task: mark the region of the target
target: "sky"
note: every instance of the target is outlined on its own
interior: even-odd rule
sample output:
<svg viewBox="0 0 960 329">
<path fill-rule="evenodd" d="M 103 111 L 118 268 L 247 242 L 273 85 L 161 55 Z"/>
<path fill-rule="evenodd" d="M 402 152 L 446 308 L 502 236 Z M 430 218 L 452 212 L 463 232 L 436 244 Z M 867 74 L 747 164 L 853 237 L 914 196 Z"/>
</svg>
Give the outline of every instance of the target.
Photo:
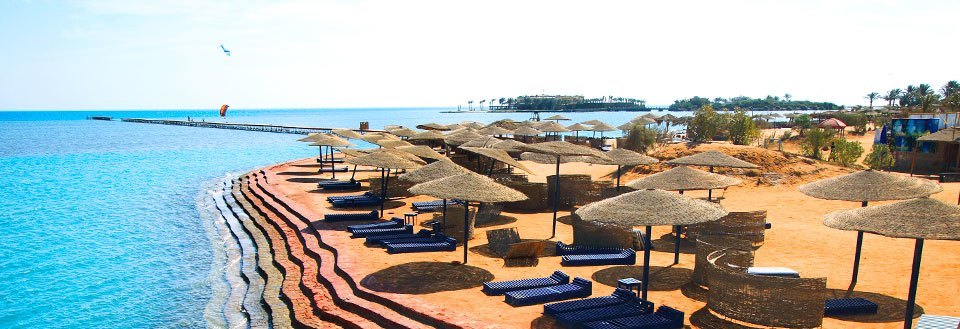
<svg viewBox="0 0 960 329">
<path fill-rule="evenodd" d="M 867 104 L 864 95 L 926 82 L 939 89 L 946 81 L 960 79 L 955 23 L 960 1 L 838 0 L 775 1 L 362 1 L 168 0 L 146 1 L 108 0 L 0 0 L 0 110 L 165 109 L 219 108 L 224 102 L 235 108 L 286 108 L 466 106 L 466 101 L 535 94 L 571 94 L 589 97 L 613 96 L 645 99 L 648 105 L 667 105 L 680 98 L 783 95 L 789 93 L 796 100 L 828 101 L 848 105 Z M 233 53 L 228 57 L 220 49 L 221 43 Z"/>
</svg>

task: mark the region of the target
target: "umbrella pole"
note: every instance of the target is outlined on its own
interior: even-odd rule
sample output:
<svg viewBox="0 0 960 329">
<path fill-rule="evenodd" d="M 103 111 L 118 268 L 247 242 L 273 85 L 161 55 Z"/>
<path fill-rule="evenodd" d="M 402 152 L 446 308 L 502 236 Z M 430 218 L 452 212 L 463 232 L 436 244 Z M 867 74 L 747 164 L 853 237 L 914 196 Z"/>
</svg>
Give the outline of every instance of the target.
<svg viewBox="0 0 960 329">
<path fill-rule="evenodd" d="M 383 218 L 384 202 L 384 198 L 386 191 L 385 184 L 384 186 L 385 180 L 385 169 L 381 167 L 381 182 L 380 180 L 381 186 L 381 191 L 380 212 L 380 217 Z"/>
<path fill-rule="evenodd" d="M 330 156 L 330 160 L 332 172 L 332 179 L 336 180 L 336 164 L 334 160 L 333 151 L 332 147 L 328 147 L 328 151 Z"/>
<path fill-rule="evenodd" d="M 676 225 L 675 228 L 676 235 L 675 242 L 675 250 L 674 263 L 672 264 L 678 264 L 679 262 L 680 249 L 681 239 L 681 235 L 683 227 L 680 225 Z"/>
<path fill-rule="evenodd" d="M 712 201 L 712 189 L 708 189 L 708 201 Z M 712 173 L 714 172 L 714 168 L 715 167 L 711 166 L 708 168 L 710 169 L 710 173 Z"/>
<path fill-rule="evenodd" d="M 351 181 L 355 181 L 355 174 L 357 169 L 357 165 L 354 165 L 353 171 L 351 177 Z"/>
<path fill-rule="evenodd" d="M 621 166 L 622 165 L 618 165 L 617 168 L 616 184 L 615 191 L 619 191 L 620 187 Z"/>
<path fill-rule="evenodd" d="M 469 230 L 468 232 L 469 212 L 469 202 L 464 199 L 464 223 L 463 244 L 464 248 L 463 255 L 463 264 L 467 264 L 468 250 L 468 238 Z"/>
<path fill-rule="evenodd" d="M 322 174 L 323 169 L 324 167 L 323 146 L 319 146 L 318 148 L 320 153 L 318 158 L 320 166 L 318 172 Z"/>
<path fill-rule="evenodd" d="M 557 220 L 557 214 L 559 202 L 560 178 L 560 157 L 558 154 L 556 161 L 556 173 L 555 186 L 554 197 L 553 214 L 552 233 L 551 238 L 554 238 L 556 236 Z"/>
<path fill-rule="evenodd" d="M 904 328 L 909 329 L 912 327 L 912 321 L 914 313 L 917 285 L 918 285 L 919 275 L 924 239 L 916 239 L 913 263 L 911 277 L 910 286 L 905 313 Z"/>
<path fill-rule="evenodd" d="M 447 205 L 447 199 L 443 199 L 442 213 L 441 234 L 445 229 L 446 225 Z"/>
<path fill-rule="evenodd" d="M 645 232 L 644 245 L 644 265 L 642 281 L 642 293 L 641 297 L 643 300 L 647 300 L 647 295 L 649 280 L 649 263 L 651 244 L 650 237 L 652 233 L 652 229 L 651 226 L 646 226 Z"/>
<path fill-rule="evenodd" d="M 857 238 L 853 271 L 850 288 L 852 292 L 852 290 L 855 286 L 858 280 L 859 265 L 861 256 L 862 244 L 864 235 L 864 231 L 858 231 Z M 862 207 L 867 207 L 868 201 L 862 201 Z"/>
</svg>

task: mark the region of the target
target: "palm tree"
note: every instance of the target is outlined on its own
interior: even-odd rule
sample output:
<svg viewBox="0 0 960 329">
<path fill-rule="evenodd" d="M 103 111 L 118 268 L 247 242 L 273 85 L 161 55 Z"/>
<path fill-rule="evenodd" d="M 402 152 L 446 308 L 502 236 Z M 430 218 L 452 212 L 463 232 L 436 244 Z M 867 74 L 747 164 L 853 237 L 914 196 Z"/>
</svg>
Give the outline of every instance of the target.
<svg viewBox="0 0 960 329">
<path fill-rule="evenodd" d="M 472 111 L 473 109 L 472 110 L 472 105 L 474 102 L 475 101 L 471 100 L 469 101 L 468 102 L 468 110 Z"/>
<path fill-rule="evenodd" d="M 869 101 L 869 105 L 872 110 L 873 108 L 873 102 L 877 99 L 879 98 L 880 94 L 876 92 L 871 92 L 867 94 L 865 98 L 867 98 Z"/>
<path fill-rule="evenodd" d="M 894 101 L 898 100 L 901 96 L 902 92 L 902 90 L 898 88 L 896 88 L 891 90 L 882 98 L 887 101 L 888 101 L 888 106 L 892 107 L 893 105 L 894 107 Z"/>
<path fill-rule="evenodd" d="M 935 93 L 931 92 L 924 95 L 919 98 L 921 108 L 921 112 L 928 112 L 932 106 L 934 104 L 940 101 L 940 96 Z"/>
<path fill-rule="evenodd" d="M 785 102 L 789 103 L 792 97 L 792 95 L 788 93 L 785 93 L 783 98 L 785 99 Z"/>
<path fill-rule="evenodd" d="M 488 100 L 484 99 L 479 102 L 479 106 L 480 110 L 483 110 L 483 104 Z"/>
</svg>

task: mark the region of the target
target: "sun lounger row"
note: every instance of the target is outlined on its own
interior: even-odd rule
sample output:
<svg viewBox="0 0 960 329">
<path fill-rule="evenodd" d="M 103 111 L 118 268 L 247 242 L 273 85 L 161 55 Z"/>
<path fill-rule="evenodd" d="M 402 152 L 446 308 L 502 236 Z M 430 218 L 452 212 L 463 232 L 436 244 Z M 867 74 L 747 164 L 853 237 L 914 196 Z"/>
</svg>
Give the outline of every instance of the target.
<svg viewBox="0 0 960 329">
<path fill-rule="evenodd" d="M 529 289 L 570 283 L 570 277 L 566 274 L 559 270 L 554 272 L 551 276 L 547 277 L 536 278 L 517 280 L 491 282 L 487 282 L 483 284 L 482 292 L 488 295 L 501 295 L 511 291 Z"/>
<path fill-rule="evenodd" d="M 413 202 L 411 206 L 413 210 L 421 213 L 438 211 L 443 208 L 444 200 L 432 200 L 434 201 Z M 447 206 L 451 206 L 456 205 L 461 203 L 457 200 L 447 200 L 446 202 Z"/>
<path fill-rule="evenodd" d="M 578 300 L 554 303 L 544 305 L 544 314 L 549 315 L 587 309 L 597 308 L 627 303 L 636 302 L 640 299 L 633 291 L 621 288 L 617 288 L 610 296 L 605 296 L 589 298 Z M 652 312 L 653 305 L 651 302 L 649 306 Z"/>
<path fill-rule="evenodd" d="M 356 221 L 375 220 L 379 219 L 379 212 L 375 210 L 365 213 L 349 213 L 327 214 L 324 215 L 324 221 Z"/>
<path fill-rule="evenodd" d="M 320 169 L 318 172 L 322 173 L 335 172 L 345 172 L 349 171 L 349 168 L 345 166 L 341 167 L 327 168 L 325 167 Z"/>
<path fill-rule="evenodd" d="M 348 181 L 323 181 L 318 183 L 318 188 L 325 190 L 350 190 L 357 189 L 361 188 L 361 183 L 357 181 L 352 180 Z"/>
<path fill-rule="evenodd" d="M 379 221 L 374 223 L 362 224 L 353 225 L 347 226 L 347 231 L 351 233 L 355 230 L 362 229 L 385 228 L 394 228 L 403 227 L 405 223 L 403 219 L 398 217 L 393 217 L 386 221 Z"/>
<path fill-rule="evenodd" d="M 620 253 L 614 254 L 597 254 L 567 255 L 561 257 L 561 264 L 564 266 L 583 266 L 606 265 L 633 265 L 636 261 L 636 254 L 634 250 L 630 249 L 622 249 Z"/>
<path fill-rule="evenodd" d="M 515 306 L 521 306 L 539 304 L 567 299 L 589 297 L 592 293 L 592 282 L 583 278 L 577 277 L 571 283 L 528 289 L 511 291 L 504 294 L 506 303 Z"/>
<path fill-rule="evenodd" d="M 624 289 L 618 289 L 610 296 L 591 298 L 548 304 L 544 306 L 544 313 L 555 317 L 558 323 L 571 328 L 579 328 L 589 323 L 595 327 L 602 328 L 635 328 L 629 324 L 639 322 L 637 319 L 626 319 L 634 317 L 647 316 L 653 314 L 653 303 L 640 299 L 631 291 Z M 683 313 L 666 307 L 660 315 L 670 315 L 671 323 L 678 326 L 652 326 L 639 328 L 678 328 L 682 326 L 683 320 Z M 658 318 L 643 318 L 651 320 L 645 322 L 661 323 Z M 623 321 L 621 322 L 599 323 L 601 322 L 614 319 Z"/>
<path fill-rule="evenodd" d="M 338 200 L 357 199 L 373 197 L 376 197 L 376 194 L 370 191 L 367 191 L 362 194 L 358 195 L 345 195 L 333 196 L 329 196 L 325 199 L 329 202 L 332 202 Z"/>
<path fill-rule="evenodd" d="M 878 311 L 878 305 L 875 303 L 863 298 L 841 298 L 839 299 L 827 299 L 825 303 L 824 315 L 829 316 L 861 314 L 876 314 Z"/>
<path fill-rule="evenodd" d="M 316 161 L 319 163 L 321 162 L 326 163 L 343 163 L 344 161 L 345 160 L 341 158 L 327 159 L 322 159 L 318 157 Z"/>
<path fill-rule="evenodd" d="M 566 255 L 579 255 L 602 254 L 618 254 L 627 249 L 611 247 L 598 247 L 590 246 L 568 245 L 558 241 L 556 245 L 556 254 L 561 256 Z"/>
<path fill-rule="evenodd" d="M 369 244 L 378 245 L 382 246 L 384 241 L 404 239 L 421 238 L 429 237 L 434 233 L 430 230 L 422 229 L 415 233 L 405 233 L 399 234 L 381 235 L 367 236 L 365 239 L 365 243 Z"/>
<path fill-rule="evenodd" d="M 651 314 L 640 315 L 597 321 L 583 323 L 583 328 L 596 329 L 622 329 L 626 328 L 635 329 L 675 329 L 683 328 L 684 313 L 675 309 L 665 306 L 659 306 L 657 311 Z"/>
<path fill-rule="evenodd" d="M 358 238 L 370 236 L 385 235 L 397 234 L 412 233 L 412 225 L 403 225 L 405 226 L 394 228 L 380 228 L 358 229 L 352 231 L 351 238 Z"/>
<path fill-rule="evenodd" d="M 450 237 L 444 237 L 442 241 L 432 242 L 406 243 L 394 243 L 385 245 L 389 254 L 403 253 L 422 252 L 445 251 L 455 251 L 457 246 L 457 241 Z"/>
<path fill-rule="evenodd" d="M 338 208 L 365 207 L 379 205 L 381 201 L 381 197 L 371 196 L 372 197 L 356 198 L 336 200 L 330 202 L 333 208 Z"/>
</svg>

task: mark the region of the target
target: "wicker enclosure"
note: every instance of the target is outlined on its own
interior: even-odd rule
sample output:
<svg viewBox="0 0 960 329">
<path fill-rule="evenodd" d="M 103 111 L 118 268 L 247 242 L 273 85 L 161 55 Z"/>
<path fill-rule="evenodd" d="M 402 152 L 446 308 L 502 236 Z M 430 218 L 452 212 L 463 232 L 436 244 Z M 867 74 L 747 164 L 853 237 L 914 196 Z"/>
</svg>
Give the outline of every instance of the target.
<svg viewBox="0 0 960 329">
<path fill-rule="evenodd" d="M 414 195 L 407 190 L 415 184 L 410 182 L 404 181 L 392 176 L 389 180 L 389 185 L 387 189 L 388 197 L 410 197 Z M 379 194 L 380 190 L 381 178 L 379 177 L 372 177 L 368 179 L 369 185 L 369 190 Z"/>
<path fill-rule="evenodd" d="M 575 206 L 581 206 L 590 203 L 602 200 L 602 188 L 609 185 L 606 183 L 592 182 L 590 175 L 560 175 L 560 189 L 559 194 L 560 200 L 559 207 L 563 209 L 568 209 Z M 551 175 L 547 177 L 547 200 L 549 205 L 553 204 L 554 191 L 556 182 L 556 175 Z"/>
<path fill-rule="evenodd" d="M 749 267 L 753 265 L 754 255 L 752 245 L 749 241 L 742 240 L 737 238 L 725 236 L 717 236 L 703 235 L 697 239 L 696 244 L 695 265 L 692 275 L 692 282 L 702 288 L 709 289 L 708 278 L 712 268 L 707 259 L 709 255 L 717 251 L 725 249 L 735 249 L 736 253 L 730 252 L 726 259 L 727 263 L 740 267 Z"/>
<path fill-rule="evenodd" d="M 722 317 L 767 327 L 814 328 L 822 326 L 826 296 L 826 278 L 792 278 L 750 275 L 745 272 L 747 268 L 735 266 L 742 261 L 743 251 L 725 249 L 708 254 L 708 261 L 711 266 L 709 277 L 709 289 L 707 306 L 711 312 Z"/>
<path fill-rule="evenodd" d="M 501 212 L 504 207 L 502 203 L 480 203 L 477 212 L 477 217 L 475 221 L 477 225 L 481 225 L 489 223 L 494 221 L 499 217 Z"/>
<path fill-rule="evenodd" d="M 765 229 L 767 214 L 765 210 L 760 211 L 742 212 L 730 212 L 725 216 L 716 221 L 702 223 L 688 226 L 687 231 L 687 240 L 695 241 L 702 236 L 707 236 L 716 235 L 733 237 L 739 239 L 749 241 L 755 249 L 759 247 L 764 243 Z"/>
<path fill-rule="evenodd" d="M 452 205 L 447 207 L 446 225 L 442 227 L 444 234 L 455 239 L 460 243 L 462 243 L 463 236 L 464 216 L 463 212 L 464 208 L 459 205 Z M 470 211 L 468 224 L 469 226 L 469 233 L 468 238 L 473 239 L 475 232 L 476 206 L 471 206 Z M 433 213 L 433 219 L 440 221 L 442 220 L 442 213 Z"/>
<path fill-rule="evenodd" d="M 634 235 L 629 231 L 621 228 L 609 226 L 601 226 L 589 221 L 585 221 L 575 214 L 571 214 L 573 218 L 572 222 L 574 243 L 576 245 L 602 247 L 606 247 L 625 248 L 632 249 L 634 245 Z"/>
<path fill-rule="evenodd" d="M 505 209 L 511 210 L 530 211 L 534 211 L 547 209 L 550 204 L 548 201 L 546 183 L 535 183 L 523 181 L 499 181 L 504 185 L 525 194 L 529 199 L 516 202 L 504 203 Z"/>
</svg>

